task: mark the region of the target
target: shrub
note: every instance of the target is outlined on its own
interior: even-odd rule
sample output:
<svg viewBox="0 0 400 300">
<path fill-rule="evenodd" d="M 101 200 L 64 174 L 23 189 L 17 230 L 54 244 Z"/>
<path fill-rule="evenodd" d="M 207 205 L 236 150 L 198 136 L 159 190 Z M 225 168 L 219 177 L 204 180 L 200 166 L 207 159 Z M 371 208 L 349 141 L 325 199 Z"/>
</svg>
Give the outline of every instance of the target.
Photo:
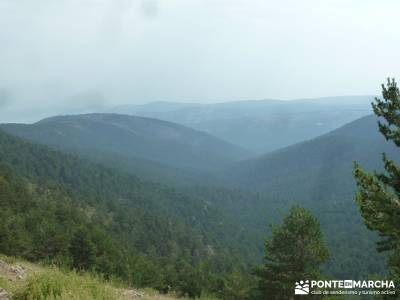
<svg viewBox="0 0 400 300">
<path fill-rule="evenodd" d="M 20 300 L 64 300 L 69 299 L 73 300 L 94 299 L 100 299 L 108 300 L 117 299 L 114 291 L 102 280 L 91 275 L 87 274 L 80 275 L 75 272 L 71 272 L 65 273 L 61 271 L 53 269 L 42 273 L 31 276 L 28 280 L 27 284 L 15 292 L 13 299 Z"/>
</svg>

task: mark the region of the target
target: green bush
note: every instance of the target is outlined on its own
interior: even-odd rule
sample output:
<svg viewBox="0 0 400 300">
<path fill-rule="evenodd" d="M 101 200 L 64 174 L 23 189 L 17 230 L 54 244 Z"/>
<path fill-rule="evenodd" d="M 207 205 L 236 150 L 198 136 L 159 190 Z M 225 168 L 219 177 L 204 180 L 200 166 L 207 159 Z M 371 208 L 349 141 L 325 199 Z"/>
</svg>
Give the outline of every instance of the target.
<svg viewBox="0 0 400 300">
<path fill-rule="evenodd" d="M 114 291 L 102 280 L 91 275 L 87 274 L 80 275 L 75 272 L 71 272 L 65 273 L 54 269 L 43 273 L 34 275 L 28 279 L 28 283 L 15 292 L 13 299 L 20 300 L 64 300 L 69 299 L 73 300 L 88 299 L 100 299 L 108 300 L 117 299 Z"/>
</svg>

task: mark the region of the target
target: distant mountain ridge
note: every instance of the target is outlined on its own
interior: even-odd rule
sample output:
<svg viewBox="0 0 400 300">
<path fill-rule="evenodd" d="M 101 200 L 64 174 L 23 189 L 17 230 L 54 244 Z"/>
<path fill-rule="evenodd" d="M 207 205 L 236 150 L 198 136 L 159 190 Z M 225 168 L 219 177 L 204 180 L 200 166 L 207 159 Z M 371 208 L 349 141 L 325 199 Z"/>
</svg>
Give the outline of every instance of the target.
<svg viewBox="0 0 400 300">
<path fill-rule="evenodd" d="M 306 182 L 321 179 L 320 175 L 316 173 L 306 175 L 299 181 L 296 176 L 303 174 L 312 170 L 319 171 L 326 171 L 326 174 L 334 174 L 338 168 L 346 169 L 346 179 L 352 180 L 352 171 L 353 161 L 358 161 L 367 167 L 372 168 L 381 167 L 380 154 L 385 151 L 390 156 L 400 159 L 400 156 L 395 146 L 385 140 L 383 136 L 378 132 L 377 123 L 377 118 L 371 115 L 356 120 L 322 136 L 300 143 L 254 158 L 240 162 L 231 168 L 225 171 L 227 175 L 231 180 L 249 188 L 268 189 L 284 177 L 287 185 L 289 180 L 293 180 L 293 184 L 297 186 L 306 186 Z M 337 172 L 337 176 L 343 175 L 343 172 Z"/>
<path fill-rule="evenodd" d="M 175 122 L 199 130 L 204 131 L 224 140 L 259 153 L 270 152 L 326 133 L 352 121 L 371 113 L 370 103 L 374 96 L 343 96 L 341 97 L 331 97 L 285 101 L 279 100 L 255 100 L 206 104 L 187 103 L 157 102 L 141 105 L 125 105 L 109 109 L 109 112 L 121 113 L 148 117 Z"/>
<path fill-rule="evenodd" d="M 224 167 L 234 162 L 250 156 L 250 152 L 241 148 L 202 132 L 190 129 L 184 126 L 165 121 L 142 117 L 138 117 L 116 114 L 86 114 L 82 115 L 58 116 L 45 119 L 33 124 L 1 124 L 0 128 L 6 132 L 62 150 L 78 154 L 96 161 L 107 162 L 111 165 L 121 167 L 134 172 L 139 171 L 166 174 L 170 172 L 186 172 L 209 171 Z"/>
</svg>

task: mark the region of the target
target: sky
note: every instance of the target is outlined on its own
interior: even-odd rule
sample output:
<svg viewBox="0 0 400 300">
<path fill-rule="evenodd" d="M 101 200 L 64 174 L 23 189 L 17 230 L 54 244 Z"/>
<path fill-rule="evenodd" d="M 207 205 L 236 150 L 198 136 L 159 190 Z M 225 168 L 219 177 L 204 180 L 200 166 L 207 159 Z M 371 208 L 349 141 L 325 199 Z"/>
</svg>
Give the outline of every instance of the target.
<svg viewBox="0 0 400 300">
<path fill-rule="evenodd" d="M 290 99 L 345 95 L 371 95 L 380 93 L 380 85 L 388 77 L 398 77 L 400 71 L 399 0 L 275 0 L 35 0 L 0 0 L 0 122 L 28 121 L 54 114 L 90 111 L 121 104 L 140 104 L 155 101 L 167 101 L 209 103 L 250 99 Z"/>
</svg>

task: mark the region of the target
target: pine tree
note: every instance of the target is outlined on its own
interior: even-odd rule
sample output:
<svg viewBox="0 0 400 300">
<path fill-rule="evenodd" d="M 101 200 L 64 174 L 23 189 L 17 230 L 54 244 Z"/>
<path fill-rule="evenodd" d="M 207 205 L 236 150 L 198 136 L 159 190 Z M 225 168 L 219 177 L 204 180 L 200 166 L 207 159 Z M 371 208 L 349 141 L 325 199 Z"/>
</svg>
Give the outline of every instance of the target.
<svg viewBox="0 0 400 300">
<path fill-rule="evenodd" d="M 70 245 L 69 250 L 71 254 L 73 262 L 73 267 L 77 269 L 88 269 L 92 268 L 95 262 L 95 246 L 91 240 L 89 232 L 85 228 L 81 228 L 76 231 L 71 241 Z"/>
<path fill-rule="evenodd" d="M 284 218 L 282 226 L 272 226 L 272 236 L 268 238 L 265 244 L 265 265 L 257 270 L 256 274 L 260 277 L 259 286 L 262 299 L 292 299 L 294 295 L 295 282 L 303 280 L 314 280 L 320 278 L 320 265 L 328 259 L 329 253 L 327 248 L 323 240 L 322 234 L 318 220 L 307 210 L 299 206 L 295 205 L 290 209 L 289 214 Z"/>
<path fill-rule="evenodd" d="M 221 298 L 225 300 L 246 300 L 254 298 L 252 294 L 252 289 L 254 289 L 253 284 L 253 277 L 247 274 L 242 270 L 235 268 L 229 273 L 224 276 L 223 281 L 223 285 L 220 292 Z"/>
<path fill-rule="evenodd" d="M 365 223 L 370 230 L 376 231 L 380 234 L 381 238 L 377 245 L 378 251 L 387 251 L 391 253 L 389 257 L 388 263 L 394 276 L 400 280 L 400 182 L 400 166 L 383 154 L 382 159 L 384 164 L 385 172 L 377 172 L 369 173 L 363 170 L 361 166 L 356 163 L 354 173 L 358 186 L 358 190 L 355 197 Z M 400 92 L 394 79 L 388 79 L 386 86 L 382 85 L 383 93 L 382 91 L 383 100 L 376 98 L 372 104 L 374 112 L 381 119 L 378 123 L 379 129 L 386 139 L 394 142 L 396 146 L 400 147 Z"/>
</svg>

